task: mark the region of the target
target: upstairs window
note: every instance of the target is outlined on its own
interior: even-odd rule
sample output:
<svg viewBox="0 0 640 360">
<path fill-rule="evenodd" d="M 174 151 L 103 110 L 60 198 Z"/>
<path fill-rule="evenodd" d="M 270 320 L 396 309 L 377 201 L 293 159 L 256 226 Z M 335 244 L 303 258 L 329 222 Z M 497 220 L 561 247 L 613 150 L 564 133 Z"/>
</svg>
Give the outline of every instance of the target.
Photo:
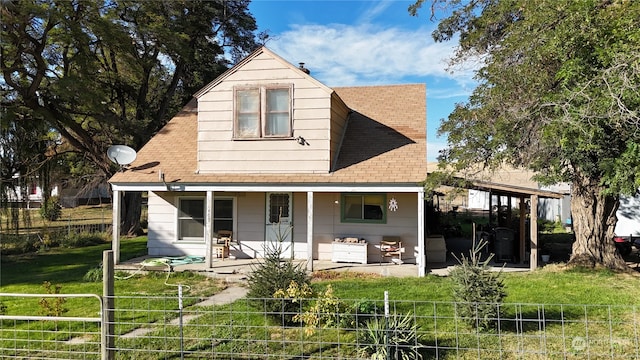
<svg viewBox="0 0 640 360">
<path fill-rule="evenodd" d="M 386 210 L 385 206 L 386 198 L 385 194 L 342 194 L 341 208 L 342 220 L 344 222 L 378 223 L 386 223 Z"/>
<path fill-rule="evenodd" d="M 292 91 L 290 86 L 275 86 L 249 87 L 235 88 L 234 105 L 234 138 L 239 139 L 282 138 L 292 137 L 291 95 Z"/>
</svg>

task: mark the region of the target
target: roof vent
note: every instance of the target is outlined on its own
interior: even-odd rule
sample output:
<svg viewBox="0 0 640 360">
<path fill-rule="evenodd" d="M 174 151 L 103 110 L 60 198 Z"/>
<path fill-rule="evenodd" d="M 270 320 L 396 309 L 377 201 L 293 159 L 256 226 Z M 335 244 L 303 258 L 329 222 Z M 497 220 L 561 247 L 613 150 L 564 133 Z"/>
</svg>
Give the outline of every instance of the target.
<svg viewBox="0 0 640 360">
<path fill-rule="evenodd" d="M 306 74 L 310 74 L 310 70 L 304 67 L 305 63 L 304 62 L 300 62 L 299 65 L 299 69 L 306 73 Z"/>
</svg>

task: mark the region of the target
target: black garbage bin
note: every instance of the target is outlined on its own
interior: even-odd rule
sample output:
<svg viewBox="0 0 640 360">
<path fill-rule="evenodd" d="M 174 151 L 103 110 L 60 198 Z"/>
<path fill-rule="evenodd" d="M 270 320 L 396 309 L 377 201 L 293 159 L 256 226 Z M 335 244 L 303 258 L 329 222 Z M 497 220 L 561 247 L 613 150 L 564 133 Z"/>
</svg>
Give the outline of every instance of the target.
<svg viewBox="0 0 640 360">
<path fill-rule="evenodd" d="M 502 227 L 497 227 L 494 231 L 494 244 L 495 260 L 501 262 L 515 262 L 514 245 L 515 232 L 511 229 Z"/>
</svg>

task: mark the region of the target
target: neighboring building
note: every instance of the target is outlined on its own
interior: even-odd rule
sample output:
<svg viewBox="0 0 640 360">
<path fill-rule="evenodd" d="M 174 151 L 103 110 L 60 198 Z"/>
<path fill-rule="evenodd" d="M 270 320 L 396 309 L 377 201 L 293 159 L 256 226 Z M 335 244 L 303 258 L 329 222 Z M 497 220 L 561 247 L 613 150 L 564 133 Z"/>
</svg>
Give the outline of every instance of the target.
<svg viewBox="0 0 640 360">
<path fill-rule="evenodd" d="M 26 182 L 26 184 L 20 184 L 20 175 L 16 173 L 13 177 L 19 185 L 15 186 L 12 191 L 10 190 L 7 191 L 7 199 L 9 203 L 18 204 L 22 203 L 25 208 L 40 208 L 42 204 L 44 197 L 43 191 L 37 182 L 37 179 L 31 179 Z M 51 196 L 58 196 L 59 192 L 59 187 L 56 185 L 51 187 Z"/>
<path fill-rule="evenodd" d="M 265 247 L 281 239 L 294 258 L 307 260 L 311 268 L 314 260 L 332 260 L 334 238 L 366 238 L 368 262 L 379 262 L 379 244 L 383 236 L 399 236 L 405 251 L 401 260 L 417 264 L 417 275 L 424 275 L 426 263 L 424 252 L 424 190 L 421 183 L 426 177 L 426 89 L 423 84 L 329 88 L 312 77 L 307 69 L 293 65 L 263 46 L 195 94 L 195 98 L 138 152 L 136 162 L 110 179 L 114 195 L 114 224 L 119 224 L 120 193 L 127 191 L 148 191 L 148 253 L 153 256 L 206 255 L 219 230 L 232 230 L 234 240 L 229 253 L 238 258 L 258 258 L 263 256 Z M 119 239 L 116 225 L 113 245 L 118 263 Z"/>
<path fill-rule="evenodd" d="M 635 197 L 621 197 L 620 202 L 620 206 L 617 212 L 617 216 L 618 220 L 615 231 L 616 235 L 625 236 L 633 235 L 634 236 L 640 236 L 640 195 L 636 195 Z"/>
<path fill-rule="evenodd" d="M 111 193 L 108 184 L 100 183 L 101 184 L 96 184 L 84 186 L 71 186 L 63 184 L 62 189 L 59 194 L 61 206 L 69 208 L 76 207 L 82 205 L 98 205 L 111 203 Z"/>
<path fill-rule="evenodd" d="M 103 184 L 81 187 L 70 187 L 64 179 L 61 183 L 57 183 L 51 187 L 51 192 L 50 196 L 58 196 L 61 206 L 68 208 L 75 207 L 81 205 L 95 205 L 109 203 L 111 202 L 111 195 L 107 184 Z M 27 180 L 27 185 L 18 185 L 13 188 L 13 191 L 7 191 L 7 199 L 10 203 L 17 204 L 23 203 L 24 208 L 40 208 L 44 199 L 43 191 L 36 179 Z M 14 178 L 18 182 L 19 175 L 15 175 Z"/>
<path fill-rule="evenodd" d="M 571 225 L 571 203 L 570 186 L 567 182 L 551 186 L 542 186 L 532 180 L 533 173 L 529 171 L 519 170 L 502 170 L 491 175 L 491 181 L 499 183 L 540 189 L 557 193 L 563 194 L 563 198 L 541 198 L 538 207 L 538 218 L 552 221 L 559 221 L 566 225 Z M 640 196 L 632 197 L 628 197 L 622 196 L 620 200 L 620 206 L 616 214 L 618 219 L 615 231 L 617 235 L 625 236 L 632 235 L 640 235 Z M 486 191 L 476 190 L 470 189 L 468 195 L 468 210 L 475 210 L 488 211 L 490 204 L 496 205 L 499 202 L 495 199 L 490 202 L 490 193 Z M 506 197 L 502 197 L 499 201 L 503 204 L 507 203 Z"/>
</svg>

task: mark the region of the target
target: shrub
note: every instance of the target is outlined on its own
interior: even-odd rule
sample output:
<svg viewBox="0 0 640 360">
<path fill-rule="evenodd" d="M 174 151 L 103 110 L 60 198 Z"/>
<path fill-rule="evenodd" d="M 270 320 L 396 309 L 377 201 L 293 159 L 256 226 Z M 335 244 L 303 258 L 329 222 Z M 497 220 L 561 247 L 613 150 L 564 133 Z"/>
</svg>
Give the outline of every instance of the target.
<svg viewBox="0 0 640 360">
<path fill-rule="evenodd" d="M 82 232 L 80 233 L 73 233 L 61 239 L 61 246 L 69 248 L 74 248 L 98 245 L 106 243 L 108 238 L 109 238 L 109 234 L 105 233 L 98 233 Z"/>
<path fill-rule="evenodd" d="M 99 265 L 88 270 L 83 277 L 83 280 L 89 282 L 102 282 L 103 278 L 103 266 L 101 262 Z"/>
<path fill-rule="evenodd" d="M 459 264 L 454 267 L 450 274 L 454 284 L 453 291 L 453 297 L 456 302 L 456 315 L 469 324 L 478 329 L 484 329 L 494 326 L 500 313 L 500 307 L 506 294 L 500 272 L 491 272 L 488 265 L 494 254 L 482 261 L 481 249 L 486 245 L 486 241 L 481 241 L 471 250 L 468 258 L 463 255 L 458 260 Z"/>
<path fill-rule="evenodd" d="M 303 313 L 294 316 L 292 320 L 302 322 L 305 326 L 305 333 L 309 335 L 313 334 L 315 328 L 322 327 L 336 327 L 347 324 L 351 318 L 349 311 L 349 307 L 345 303 L 335 296 L 332 286 L 329 284 L 326 289 L 309 309 Z"/>
<path fill-rule="evenodd" d="M 295 264 L 292 259 L 282 259 L 282 249 L 281 242 L 276 245 L 265 249 L 265 257 L 262 262 L 252 266 L 252 270 L 247 279 L 249 288 L 248 297 L 256 299 L 263 303 L 264 309 L 267 313 L 279 319 L 288 324 L 293 323 L 293 316 L 300 312 L 300 305 L 296 303 L 295 299 L 289 298 L 276 298 L 273 296 L 280 291 L 284 291 L 294 282 L 298 287 L 310 286 L 311 278 L 307 273 L 303 263 Z"/>
<path fill-rule="evenodd" d="M 366 322 L 366 328 L 358 330 L 358 338 L 359 350 L 363 356 L 367 357 L 373 360 L 398 359 L 406 360 L 419 359 L 423 359 L 418 350 L 422 347 L 421 342 L 421 337 L 418 331 L 418 327 L 413 319 L 413 315 L 409 313 L 402 317 L 394 313 L 387 318 L 383 316 L 378 316 Z"/>
<path fill-rule="evenodd" d="M 366 300 L 362 300 L 354 303 L 351 307 L 351 312 L 353 315 L 353 321 L 351 326 L 356 327 L 363 325 L 370 319 L 375 316 L 376 312 L 377 306 L 374 301 Z"/>
<path fill-rule="evenodd" d="M 67 300 L 63 297 L 55 297 L 51 298 L 44 298 L 40 299 L 39 304 L 41 308 L 41 314 L 45 316 L 60 316 L 68 311 L 64 306 Z M 43 286 L 47 294 L 60 294 L 61 285 L 53 285 L 48 281 L 44 281 Z"/>
<path fill-rule="evenodd" d="M 40 209 L 40 214 L 43 219 L 50 221 L 54 221 L 58 220 L 61 216 L 62 212 L 62 208 L 60 204 L 58 196 L 52 196 L 44 203 Z"/>
</svg>

